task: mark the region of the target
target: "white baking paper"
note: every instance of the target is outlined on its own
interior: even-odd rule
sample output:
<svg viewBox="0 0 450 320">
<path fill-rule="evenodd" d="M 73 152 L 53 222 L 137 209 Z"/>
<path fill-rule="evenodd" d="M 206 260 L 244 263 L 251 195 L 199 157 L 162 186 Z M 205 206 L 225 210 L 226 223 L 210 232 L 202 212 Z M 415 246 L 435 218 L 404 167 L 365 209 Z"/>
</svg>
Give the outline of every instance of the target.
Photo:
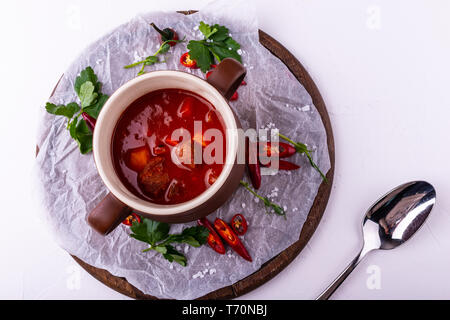
<svg viewBox="0 0 450 320">
<path fill-rule="evenodd" d="M 264 176 L 259 194 L 272 196 L 273 201 L 287 208 L 287 220 L 280 216 L 266 214 L 264 206 L 245 190 L 240 187 L 228 202 L 209 217 L 211 221 L 217 216 L 229 221 L 234 214 L 241 213 L 248 219 L 249 225 L 248 233 L 241 238 L 253 258 L 253 263 L 249 263 L 229 249 L 225 255 L 219 255 L 206 245 L 200 248 L 194 248 L 183 245 L 177 247 L 188 257 L 188 267 L 183 267 L 175 263 L 171 264 L 155 252 L 141 253 L 147 245 L 129 237 L 130 230 L 122 225 L 105 238 L 94 232 L 86 222 L 87 215 L 108 192 L 97 173 L 92 155 L 81 155 L 75 141 L 71 139 L 66 128 L 66 120 L 46 113 L 44 105 L 39 105 L 42 111 L 38 135 L 38 145 L 40 149 L 35 170 L 43 216 L 59 244 L 71 254 L 96 267 L 105 269 L 117 276 L 124 277 L 133 285 L 146 293 L 160 298 L 193 299 L 234 283 L 255 272 L 266 262 L 298 240 L 300 232 L 322 180 L 318 173 L 311 168 L 304 156 L 296 155 L 291 160 L 301 165 L 302 169 L 291 172 L 281 172 L 274 176 Z M 242 45 L 242 59 L 248 71 L 246 79 L 248 85 L 238 88 L 239 100 L 230 103 L 245 128 L 277 128 L 283 133 L 316 149 L 312 156 L 324 173 L 330 168 L 325 129 L 309 95 L 282 62 L 258 43 L 258 26 L 254 8 L 245 1 L 216 1 L 199 12 L 188 16 L 172 12 L 157 12 L 140 15 L 106 35 L 88 47 L 65 72 L 50 101 L 58 104 L 78 101 L 73 88 L 74 81 L 79 72 L 88 66 L 92 66 L 103 86 L 103 93 L 111 94 L 123 84 L 136 76 L 138 69 L 126 70 L 122 67 L 154 53 L 159 47 L 158 35 L 148 24 L 154 22 L 161 27 L 171 27 L 188 40 L 204 38 L 197 27 L 201 21 L 211 24 L 217 23 L 228 27 L 233 38 Z M 187 43 L 175 45 L 165 57 L 166 63 L 149 66 L 146 70 L 183 70 L 204 77 L 200 70 L 187 70 L 179 64 L 179 57 L 185 52 Z M 177 232 L 195 223 L 172 225 L 171 232 Z"/>
</svg>

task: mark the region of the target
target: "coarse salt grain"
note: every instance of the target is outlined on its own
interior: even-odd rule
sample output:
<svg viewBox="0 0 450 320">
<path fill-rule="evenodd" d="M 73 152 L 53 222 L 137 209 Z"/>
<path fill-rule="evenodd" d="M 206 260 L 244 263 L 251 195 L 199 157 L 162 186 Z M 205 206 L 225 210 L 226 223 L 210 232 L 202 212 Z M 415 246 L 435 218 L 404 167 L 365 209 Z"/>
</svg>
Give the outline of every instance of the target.
<svg viewBox="0 0 450 320">
<path fill-rule="evenodd" d="M 242 55 L 242 50 L 240 49 L 238 49 L 237 52 L 239 55 Z"/>
<path fill-rule="evenodd" d="M 204 276 L 202 272 L 200 270 L 199 272 L 193 275 L 192 278 L 195 279 L 200 277 L 201 278 L 205 277 Z"/>
<path fill-rule="evenodd" d="M 173 265 L 172 262 L 169 266 L 169 270 L 170 268 L 172 271 L 173 267 Z"/>
<path fill-rule="evenodd" d="M 246 207 L 245 203 L 242 203 L 242 208 L 245 208 Z"/>
<path fill-rule="evenodd" d="M 214 268 L 213 268 L 209 270 L 209 274 L 212 275 L 216 273 L 216 269 Z"/>
<path fill-rule="evenodd" d="M 300 109 L 305 112 L 310 111 L 310 106 L 309 105 L 306 105 Z"/>
</svg>

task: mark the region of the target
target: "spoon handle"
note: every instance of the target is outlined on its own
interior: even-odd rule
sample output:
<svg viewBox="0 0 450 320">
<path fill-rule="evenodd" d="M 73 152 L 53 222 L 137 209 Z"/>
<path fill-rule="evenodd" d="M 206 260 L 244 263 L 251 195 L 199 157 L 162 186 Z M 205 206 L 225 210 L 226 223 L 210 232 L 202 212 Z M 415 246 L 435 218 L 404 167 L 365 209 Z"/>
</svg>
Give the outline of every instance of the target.
<svg viewBox="0 0 450 320">
<path fill-rule="evenodd" d="M 367 252 L 368 251 L 362 250 L 361 251 L 356 257 L 344 270 L 334 281 L 327 289 L 322 292 L 322 294 L 315 300 L 328 300 L 329 298 L 337 289 L 350 274 L 363 258 Z"/>
</svg>

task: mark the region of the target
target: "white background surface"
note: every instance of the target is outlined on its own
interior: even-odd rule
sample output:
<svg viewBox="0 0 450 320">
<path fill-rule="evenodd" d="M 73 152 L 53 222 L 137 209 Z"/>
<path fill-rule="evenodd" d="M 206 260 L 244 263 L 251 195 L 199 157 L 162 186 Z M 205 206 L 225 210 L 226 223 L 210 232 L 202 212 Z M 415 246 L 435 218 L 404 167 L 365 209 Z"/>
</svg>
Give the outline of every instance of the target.
<svg viewBox="0 0 450 320">
<path fill-rule="evenodd" d="M 408 243 L 394 251 L 371 253 L 333 296 L 337 299 L 450 299 L 450 232 L 450 164 L 450 98 L 449 94 L 450 54 L 450 1 L 329 0 L 273 1 L 256 1 L 260 27 L 279 41 L 299 59 L 309 72 L 320 90 L 330 113 L 336 143 L 336 173 L 331 197 L 320 226 L 307 246 L 292 264 L 272 280 L 241 298 L 246 299 L 314 299 L 355 255 L 361 245 L 360 223 L 363 215 L 370 204 L 389 189 L 409 180 L 424 179 L 432 183 L 437 190 L 437 203 L 425 227 Z M 87 45 L 107 32 L 141 12 L 157 10 L 200 9 L 208 1 L 151 1 L 145 0 L 111 1 L 91 1 L 23 0 L 0 2 L 1 115 L 0 132 L 2 155 L 0 159 L 0 195 L 2 203 L 0 242 L 0 299 L 127 299 L 88 275 L 57 245 L 38 218 L 30 179 L 34 157 L 36 120 L 56 82 L 70 63 Z"/>
</svg>

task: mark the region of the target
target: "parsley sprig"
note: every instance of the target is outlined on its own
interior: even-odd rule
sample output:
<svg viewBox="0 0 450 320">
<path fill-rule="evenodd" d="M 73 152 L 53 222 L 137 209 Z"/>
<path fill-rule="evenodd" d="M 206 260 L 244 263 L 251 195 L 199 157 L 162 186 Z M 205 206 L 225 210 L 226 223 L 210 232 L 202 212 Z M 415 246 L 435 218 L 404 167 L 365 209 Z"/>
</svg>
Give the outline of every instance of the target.
<svg viewBox="0 0 450 320">
<path fill-rule="evenodd" d="M 248 183 L 244 181 L 240 181 L 240 184 L 252 194 L 259 199 L 262 200 L 267 210 L 265 212 L 269 214 L 273 212 L 278 215 L 283 216 L 286 220 L 286 213 L 284 209 L 280 206 L 279 205 L 272 202 L 266 197 L 264 197 L 260 195 L 250 187 Z"/>
<path fill-rule="evenodd" d="M 153 55 L 149 56 L 142 60 L 131 64 L 124 67 L 125 69 L 129 69 L 135 67 L 139 65 L 143 65 L 137 75 L 141 75 L 145 73 L 144 69 L 147 65 L 148 66 L 152 65 L 156 63 L 162 63 L 166 61 L 159 61 L 158 55 L 167 53 L 171 47 L 169 43 L 177 42 L 176 43 L 185 41 L 185 37 L 181 40 L 167 40 L 162 43 L 159 48 Z"/>
<path fill-rule="evenodd" d="M 84 112 L 96 120 L 99 113 L 109 96 L 101 93 L 101 84 L 99 81 L 92 68 L 89 66 L 82 71 L 75 81 L 74 88 L 80 101 L 80 105 L 76 102 L 72 102 L 66 105 L 57 105 L 47 102 L 45 107 L 48 113 L 68 118 L 67 128 L 69 131 L 71 136 L 78 144 L 81 153 L 84 154 L 89 153 L 92 149 L 92 133 L 84 119 L 80 119 L 80 115 Z"/>
<path fill-rule="evenodd" d="M 176 262 L 183 266 L 187 266 L 187 260 L 185 256 L 174 248 L 171 244 L 174 243 L 184 243 L 194 247 L 199 247 L 205 243 L 209 234 L 209 230 L 202 226 L 198 226 L 186 228 L 179 234 L 169 234 L 170 224 L 159 222 L 144 218 L 142 222 L 134 221 L 130 229 L 133 233 L 129 235 L 138 240 L 149 244 L 149 248 L 143 250 L 142 252 L 147 252 L 151 250 L 154 250 L 162 254 L 164 258 L 171 262 L 175 261 Z"/>
<path fill-rule="evenodd" d="M 197 62 L 197 65 L 204 73 L 208 71 L 215 62 L 216 59 L 219 64 L 224 58 L 230 57 L 242 62 L 241 56 L 237 52 L 240 48 L 240 44 L 233 39 L 229 34 L 229 29 L 224 26 L 222 26 L 215 24 L 211 26 L 201 21 L 199 27 L 199 29 L 204 36 L 203 40 L 190 40 L 187 46 L 190 57 Z"/>
<path fill-rule="evenodd" d="M 305 144 L 299 142 L 295 142 L 291 139 L 280 133 L 278 133 L 279 137 L 286 141 L 287 141 L 293 145 L 298 153 L 306 155 L 309 161 L 311 166 L 320 174 L 323 180 L 323 181 L 328 182 L 327 178 L 326 177 L 322 172 L 315 162 L 314 162 L 310 153 L 313 150 L 309 150 Z"/>
</svg>

